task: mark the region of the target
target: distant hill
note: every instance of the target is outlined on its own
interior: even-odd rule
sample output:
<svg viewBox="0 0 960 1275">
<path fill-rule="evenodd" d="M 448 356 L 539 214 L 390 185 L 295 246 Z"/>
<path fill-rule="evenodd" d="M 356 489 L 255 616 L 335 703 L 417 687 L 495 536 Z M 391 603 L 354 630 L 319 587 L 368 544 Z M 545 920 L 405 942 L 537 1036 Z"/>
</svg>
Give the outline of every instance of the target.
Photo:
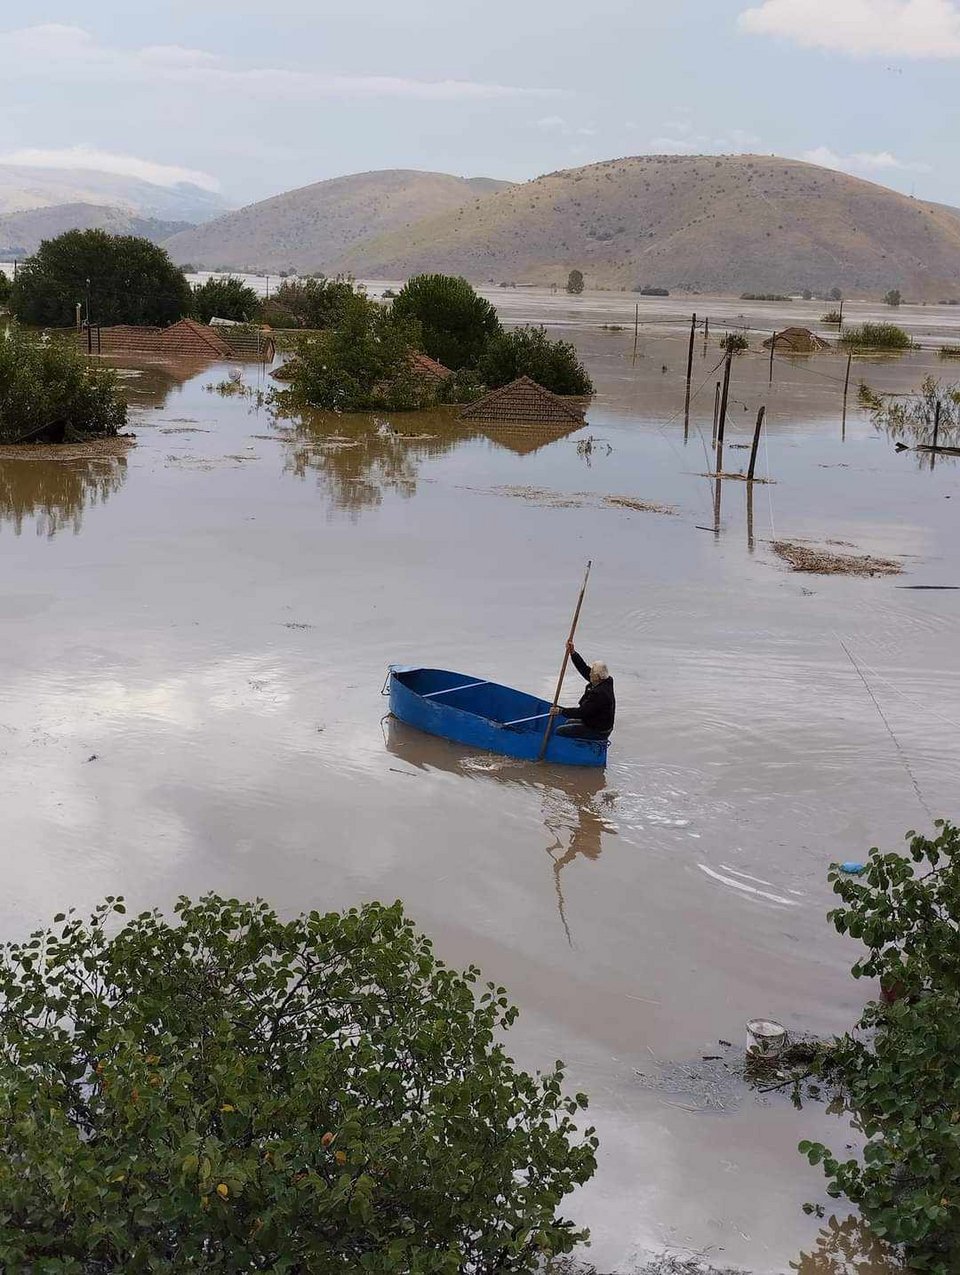
<svg viewBox="0 0 960 1275">
<path fill-rule="evenodd" d="M 81 203 L 122 208 L 140 217 L 195 224 L 223 213 L 230 206 L 220 195 L 188 182 L 167 186 L 111 173 L 82 169 L 56 169 L 0 164 L 0 215 L 59 205 Z"/>
<path fill-rule="evenodd" d="M 35 252 L 41 240 L 52 238 L 72 229 L 102 229 L 112 234 L 137 235 L 158 243 L 179 231 L 191 228 L 191 223 L 140 217 L 121 208 L 83 203 L 69 203 L 21 212 L 0 215 L 0 259 L 22 258 Z"/>
<path fill-rule="evenodd" d="M 484 178 L 466 179 L 445 174 L 407 170 L 389 170 L 363 173 L 319 182 L 264 200 L 172 237 L 165 245 L 177 263 L 193 263 L 209 269 L 259 269 L 274 272 L 285 270 L 336 273 L 349 250 L 362 240 L 390 232 L 406 231 L 424 218 L 463 208 L 476 200 L 508 188 L 509 183 Z"/>
<path fill-rule="evenodd" d="M 334 265 L 363 277 L 403 278 L 425 269 L 455 272 L 481 282 L 564 283 L 571 268 L 583 270 L 588 286 L 631 289 L 643 284 L 703 292 L 790 292 L 805 288 L 824 292 L 837 285 L 847 293 L 876 294 L 897 286 L 906 296 L 932 300 L 960 296 L 960 212 L 917 200 L 833 170 L 768 156 L 641 156 L 553 173 L 416 224 L 386 228 L 379 234 L 357 234 L 353 246 Z"/>
</svg>

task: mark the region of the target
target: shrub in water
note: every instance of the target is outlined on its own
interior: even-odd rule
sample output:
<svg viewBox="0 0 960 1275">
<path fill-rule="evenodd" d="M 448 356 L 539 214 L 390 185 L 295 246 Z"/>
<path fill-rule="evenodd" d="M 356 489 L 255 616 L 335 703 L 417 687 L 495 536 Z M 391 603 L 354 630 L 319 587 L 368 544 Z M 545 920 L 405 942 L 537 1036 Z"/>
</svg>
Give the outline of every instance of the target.
<svg viewBox="0 0 960 1275">
<path fill-rule="evenodd" d="M 481 379 L 491 388 L 499 387 L 521 376 L 527 376 L 555 393 L 562 395 L 588 395 L 593 393 L 593 385 L 572 344 L 559 340 L 551 340 L 543 327 L 526 326 L 499 333 L 488 340 L 479 361 L 478 370 Z"/>
<path fill-rule="evenodd" d="M 14 323 L 0 339 L 0 443 L 36 441 L 78 441 L 115 434 L 126 421 L 127 405 L 120 393 L 118 378 L 111 369 L 93 365 L 71 344 L 64 340 L 52 340 L 25 333 Z"/>
<path fill-rule="evenodd" d="M 912 348 L 914 344 L 906 331 L 896 325 L 887 323 L 865 323 L 859 326 L 847 328 L 840 337 L 842 345 L 867 349 L 904 350 Z"/>
<path fill-rule="evenodd" d="M 441 274 L 417 276 L 409 280 L 392 302 L 393 314 L 402 320 L 418 322 L 421 332 L 422 351 L 452 370 L 475 366 L 487 339 L 501 330 L 495 306 L 479 295 L 465 279 Z"/>
</svg>

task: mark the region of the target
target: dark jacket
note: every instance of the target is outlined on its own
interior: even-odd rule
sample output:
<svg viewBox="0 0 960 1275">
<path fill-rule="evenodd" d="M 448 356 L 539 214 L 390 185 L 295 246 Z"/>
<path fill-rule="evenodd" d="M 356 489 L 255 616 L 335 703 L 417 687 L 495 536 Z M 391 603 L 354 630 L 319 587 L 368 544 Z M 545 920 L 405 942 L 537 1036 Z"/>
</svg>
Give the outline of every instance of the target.
<svg viewBox="0 0 960 1275">
<path fill-rule="evenodd" d="M 583 726 L 595 730 L 609 733 L 613 728 L 616 708 L 613 679 L 609 676 L 595 685 L 590 682 L 590 666 L 575 651 L 572 655 L 573 663 L 579 673 L 588 681 L 588 685 L 577 707 L 561 707 L 560 712 L 570 719 L 582 722 Z"/>
</svg>

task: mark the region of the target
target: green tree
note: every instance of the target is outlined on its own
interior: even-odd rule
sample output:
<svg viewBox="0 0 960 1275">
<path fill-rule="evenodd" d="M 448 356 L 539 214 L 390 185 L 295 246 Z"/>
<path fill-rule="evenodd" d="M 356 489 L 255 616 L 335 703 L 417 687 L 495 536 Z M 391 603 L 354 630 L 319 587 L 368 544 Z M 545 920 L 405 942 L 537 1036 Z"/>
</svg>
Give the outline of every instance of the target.
<svg viewBox="0 0 960 1275">
<path fill-rule="evenodd" d="M 193 314 L 201 323 L 209 323 L 210 319 L 216 317 L 242 322 L 250 322 L 256 319 L 259 312 L 260 300 L 256 292 L 239 278 L 228 276 L 212 276 L 203 283 L 193 287 Z"/>
<path fill-rule="evenodd" d="M 555 393 L 563 395 L 587 395 L 593 393 L 593 385 L 572 344 L 559 340 L 551 340 L 543 327 L 526 326 L 499 333 L 488 339 L 479 361 L 478 370 L 481 379 L 488 387 L 495 388 L 508 383 L 520 376 L 527 376 Z"/>
<path fill-rule="evenodd" d="M 891 307 L 899 307 L 902 302 L 902 295 L 899 289 L 894 288 L 886 292 L 883 299 L 885 304 Z"/>
<path fill-rule="evenodd" d="M 68 326 L 74 324 L 77 304 L 81 303 L 85 314 L 88 294 L 91 324 L 123 324 L 166 325 L 191 313 L 192 293 L 182 271 L 174 265 L 163 248 L 140 237 L 111 235 L 99 229 L 69 231 L 51 240 L 42 241 L 36 253 L 22 263 L 11 292 L 10 309 L 24 323 L 39 326 Z"/>
<path fill-rule="evenodd" d="M 477 969 L 458 973 L 442 965 L 396 904 L 282 920 L 264 904 L 209 897 L 178 901 L 174 923 L 147 911 L 115 929 L 122 902 L 108 898 L 87 923 L 70 913 L 5 951 L 0 976 L 0 1264 L 7 1271 L 177 1273 L 192 1270 L 448 1275 L 533 1271 L 547 1254 L 568 1253 L 584 1235 L 556 1212 L 566 1194 L 594 1173 L 596 1139 L 591 1128 L 579 1134 L 573 1120 L 587 1099 L 563 1096 L 561 1063 L 541 1076 L 518 1071 L 498 1039 L 517 1014 L 492 983 L 476 996 Z"/>
<path fill-rule="evenodd" d="M 0 270 L 0 307 L 5 306 L 9 298 L 12 285 L 10 280 L 4 271 Z"/>
<path fill-rule="evenodd" d="M 908 333 L 903 329 L 891 323 L 871 323 L 867 322 L 855 327 L 847 328 L 840 338 L 840 344 L 857 348 L 899 350 L 913 349 L 914 344 Z"/>
<path fill-rule="evenodd" d="M 296 409 L 305 407 L 353 413 L 376 408 L 410 410 L 434 404 L 437 389 L 415 375 L 410 362 L 419 342 L 419 326 L 362 297 L 356 297 L 335 327 L 299 340 L 297 356 L 292 360 L 292 375 L 287 389 L 276 392 L 281 407 Z"/>
<path fill-rule="evenodd" d="M 566 291 L 572 295 L 580 295 L 584 290 L 584 274 L 578 269 L 572 269 L 569 274 L 566 286 Z"/>
<path fill-rule="evenodd" d="M 878 978 L 884 998 L 868 1002 L 853 1034 L 843 1037 L 825 1057 L 831 1078 L 842 1080 L 849 1106 L 866 1141 L 861 1158 L 839 1160 L 823 1144 L 805 1142 L 799 1147 L 813 1163 L 822 1163 L 832 1196 L 844 1195 L 859 1206 L 877 1237 L 906 1248 L 909 1269 L 936 1275 L 947 1275 L 960 1269 L 960 942 L 960 828 L 939 820 L 933 839 L 908 832 L 908 854 L 871 851 L 863 875 L 850 877 L 833 865 L 829 876 L 843 904 L 828 915 L 837 930 L 863 943 L 867 953 L 851 967 L 854 978 Z"/>
<path fill-rule="evenodd" d="M 32 441 L 82 441 L 89 438 L 115 434 L 126 421 L 127 406 L 120 393 L 118 378 L 112 370 L 90 364 L 74 346 L 63 341 L 45 339 L 25 333 L 13 323 L 0 341 L 0 443 Z"/>
<path fill-rule="evenodd" d="M 399 318 L 418 321 L 421 329 L 422 350 L 454 371 L 467 367 L 475 367 L 487 339 L 501 330 L 495 306 L 480 296 L 465 279 L 441 274 L 419 275 L 410 279 L 392 302 L 393 313 Z"/>
<path fill-rule="evenodd" d="M 336 325 L 349 307 L 354 307 L 365 294 L 364 289 L 351 279 L 339 277 L 334 279 L 319 276 L 302 279 L 285 279 L 270 297 L 261 303 L 260 316 L 265 322 L 276 328 L 301 328 L 311 330 L 322 330 Z"/>
</svg>

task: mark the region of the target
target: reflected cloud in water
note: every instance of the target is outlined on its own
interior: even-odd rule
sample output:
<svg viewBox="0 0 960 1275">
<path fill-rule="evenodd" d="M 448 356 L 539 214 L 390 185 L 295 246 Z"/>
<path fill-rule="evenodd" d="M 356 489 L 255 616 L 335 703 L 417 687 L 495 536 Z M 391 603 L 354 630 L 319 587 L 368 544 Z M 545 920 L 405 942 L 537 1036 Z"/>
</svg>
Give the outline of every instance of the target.
<svg viewBox="0 0 960 1275">
<path fill-rule="evenodd" d="M 80 532 L 84 514 L 91 507 L 105 503 L 125 482 L 127 475 L 127 459 L 121 456 L 66 460 L 39 458 L 0 460 L 0 520 L 11 523 L 16 534 L 21 535 L 25 523 L 34 521 L 37 535 L 50 538 L 70 528 L 75 535 Z"/>
<path fill-rule="evenodd" d="M 618 835 L 612 820 L 620 794 L 608 787 L 604 771 L 595 769 L 541 765 L 485 753 L 472 753 L 450 742 L 429 736 L 389 716 L 385 721 L 385 740 L 388 751 L 400 760 L 420 770 L 439 770 L 465 778 L 503 784 L 526 790 L 538 800 L 543 824 L 549 840 L 544 850 L 551 862 L 559 916 L 570 946 L 575 946 L 567 917 L 562 874 L 579 856 L 591 862 L 601 858 L 604 836 Z"/>
</svg>

